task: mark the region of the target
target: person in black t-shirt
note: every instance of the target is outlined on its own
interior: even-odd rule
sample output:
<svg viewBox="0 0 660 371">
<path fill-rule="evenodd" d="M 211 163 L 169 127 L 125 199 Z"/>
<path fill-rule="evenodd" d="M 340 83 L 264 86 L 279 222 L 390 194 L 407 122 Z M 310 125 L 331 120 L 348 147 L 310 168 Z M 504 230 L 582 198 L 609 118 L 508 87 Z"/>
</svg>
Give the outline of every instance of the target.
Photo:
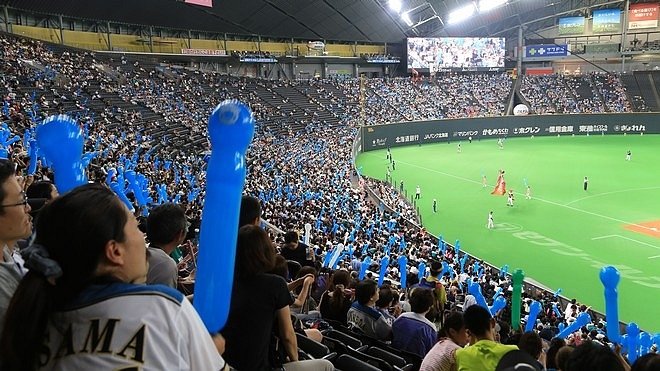
<svg viewBox="0 0 660 371">
<path fill-rule="evenodd" d="M 302 266 L 307 265 L 308 249 L 307 245 L 299 241 L 299 236 L 297 232 L 293 231 L 288 231 L 284 236 L 284 245 L 282 245 L 280 254 L 286 259 L 298 262 Z"/>
<path fill-rule="evenodd" d="M 239 229 L 237 240 L 235 275 L 227 324 L 220 332 L 226 340 L 226 344 L 224 356 L 227 363 L 239 370 L 269 371 L 276 367 L 299 370 L 333 370 L 332 364 L 326 360 L 298 360 L 297 341 L 291 319 L 289 306 L 293 301 L 285 281 L 282 277 L 266 273 L 275 267 L 275 250 L 267 233 L 257 226 L 247 225 Z M 283 359 L 276 357 L 269 357 L 274 353 L 269 350 L 271 343 L 271 334 L 277 336 L 283 349 Z M 277 329 L 273 334 L 274 324 Z"/>
</svg>

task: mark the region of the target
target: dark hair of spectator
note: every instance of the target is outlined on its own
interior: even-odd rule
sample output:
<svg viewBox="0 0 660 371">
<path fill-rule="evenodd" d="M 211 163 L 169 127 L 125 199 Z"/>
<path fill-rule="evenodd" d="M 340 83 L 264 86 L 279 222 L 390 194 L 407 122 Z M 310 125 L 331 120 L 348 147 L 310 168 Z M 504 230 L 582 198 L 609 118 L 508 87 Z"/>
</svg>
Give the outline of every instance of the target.
<svg viewBox="0 0 660 371">
<path fill-rule="evenodd" d="M 478 305 L 472 305 L 466 309 L 463 315 L 466 327 L 470 332 L 473 336 L 483 336 L 490 330 L 491 326 L 490 322 L 492 317 L 488 311 L 484 308 Z"/>
<path fill-rule="evenodd" d="M 284 243 L 287 244 L 293 243 L 297 243 L 299 239 L 298 233 L 294 231 L 289 231 L 285 233 L 284 238 Z"/>
<path fill-rule="evenodd" d="M 236 278 L 246 278 L 257 274 L 269 272 L 274 268 L 276 260 L 275 250 L 269 236 L 264 230 L 257 226 L 251 225 L 245 225 L 239 229 L 237 240 L 237 246 L 235 268 Z"/>
<path fill-rule="evenodd" d="M 567 361 L 566 368 L 562 368 L 562 371 L 575 371 L 588 370 L 611 371 L 624 371 L 624 368 L 615 353 L 608 347 L 589 341 L 587 341 L 574 349 Z"/>
<path fill-rule="evenodd" d="M 461 312 L 453 311 L 446 316 L 444 320 L 444 324 L 442 328 L 438 332 L 439 337 L 443 337 L 448 338 L 450 334 L 449 331 L 451 328 L 457 332 L 465 327 L 465 323 L 463 318 L 463 314 Z"/>
<path fill-rule="evenodd" d="M 376 307 L 381 308 L 386 308 L 390 306 L 395 298 L 393 290 L 388 286 L 383 285 L 379 290 L 379 299 L 375 302 Z"/>
<path fill-rule="evenodd" d="M 37 198 L 41 198 L 50 200 L 51 198 L 53 187 L 54 186 L 52 182 L 43 180 L 45 181 L 38 181 L 32 184 L 27 188 L 26 192 L 26 196 L 33 199 Z"/>
<path fill-rule="evenodd" d="M 356 286 L 355 297 L 359 304 L 366 305 L 370 300 L 372 296 L 376 293 L 378 289 L 377 282 L 369 279 L 364 280 L 359 282 Z"/>
<path fill-rule="evenodd" d="M 88 184 L 77 188 L 50 203 L 42 209 L 36 228 L 37 232 L 36 243 L 45 247 L 51 258 L 59 264 L 63 273 L 57 280 L 55 285 L 50 284 L 43 275 L 33 270 L 29 271 L 20 283 L 10 303 L 5 320 L 5 326 L 0 343 L 0 356 L 3 370 L 33 370 L 38 366 L 40 347 L 35 345 L 43 342 L 49 316 L 55 311 L 71 301 L 87 286 L 99 277 L 94 276 L 99 262 L 103 259 L 105 247 L 109 241 L 125 242 L 124 228 L 128 220 L 126 208 L 111 190 L 99 184 Z"/>
<path fill-rule="evenodd" d="M 546 360 L 546 367 L 549 369 L 557 369 L 559 368 L 557 364 L 556 358 L 557 352 L 558 354 L 559 349 L 566 345 L 565 340 L 560 338 L 553 338 L 550 343 L 547 353 Z"/>
<path fill-rule="evenodd" d="M 314 275 L 315 279 L 310 288 L 311 291 L 315 291 L 318 287 L 316 277 L 318 276 L 318 272 L 315 267 L 309 266 L 304 266 L 296 273 L 295 278 L 296 279 L 303 277 L 309 274 Z M 295 293 L 298 294 L 302 291 L 302 285 L 297 288 L 296 287 Z"/>
<path fill-rule="evenodd" d="M 655 371 L 660 370 L 660 354 L 654 353 L 647 353 L 647 354 L 638 358 L 632 366 L 631 371 Z"/>
<path fill-rule="evenodd" d="M 0 159 L 0 203 L 3 203 L 6 196 L 4 189 L 4 184 L 8 178 L 15 174 L 15 168 L 14 164 L 10 161 L 5 159 Z M 0 215 L 3 215 L 5 212 L 4 208 L 0 208 Z"/>
<path fill-rule="evenodd" d="M 246 225 L 253 224 L 261 215 L 261 207 L 259 199 L 252 196 L 243 196 L 241 202 L 240 210 L 239 223 L 238 228 L 242 227 Z"/>
<path fill-rule="evenodd" d="M 434 277 L 436 277 L 441 273 L 442 269 L 442 265 L 440 262 L 434 261 L 431 263 L 430 270 L 430 275 Z"/>
<path fill-rule="evenodd" d="M 411 307 L 411 311 L 415 313 L 421 314 L 426 312 L 430 309 L 433 304 L 433 292 L 429 289 L 421 288 L 417 288 L 412 291 L 409 300 Z"/>
<path fill-rule="evenodd" d="M 332 275 L 330 287 L 333 293 L 332 297 L 330 297 L 330 305 L 332 309 L 338 313 L 343 309 L 346 301 L 348 300 L 345 296 L 343 290 L 349 288 L 350 282 L 350 276 L 348 272 L 343 270 L 338 270 Z"/>
<path fill-rule="evenodd" d="M 558 369 L 562 370 L 566 370 L 568 361 L 571 355 L 574 350 L 575 349 L 571 346 L 565 345 L 567 346 L 562 346 L 557 352 L 557 353 L 555 357 L 555 361 L 557 368 Z"/>
<path fill-rule="evenodd" d="M 186 218 L 184 210 L 178 205 L 171 203 L 165 203 L 154 208 L 150 211 L 147 220 L 147 238 L 152 245 L 159 246 L 169 244 L 180 236 L 182 232 L 186 230 Z"/>
<path fill-rule="evenodd" d="M 529 331 L 522 334 L 518 343 L 519 349 L 525 352 L 534 358 L 538 359 L 542 351 L 542 341 L 540 337 L 537 333 L 533 331 Z"/>
<path fill-rule="evenodd" d="M 289 280 L 289 272 L 287 260 L 281 255 L 277 254 L 275 257 L 275 262 L 274 267 L 268 272 L 272 274 L 277 275 L 283 278 L 287 281 Z"/>
</svg>

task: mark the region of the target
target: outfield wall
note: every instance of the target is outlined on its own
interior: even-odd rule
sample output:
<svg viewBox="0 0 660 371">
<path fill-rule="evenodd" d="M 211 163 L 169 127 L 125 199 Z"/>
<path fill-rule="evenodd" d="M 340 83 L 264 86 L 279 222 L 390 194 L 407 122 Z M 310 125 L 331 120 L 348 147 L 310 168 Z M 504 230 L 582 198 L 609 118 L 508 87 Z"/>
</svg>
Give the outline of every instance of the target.
<svg viewBox="0 0 660 371">
<path fill-rule="evenodd" d="M 430 143 L 454 141 L 467 141 L 470 136 L 474 140 L 494 138 L 560 135 L 613 134 L 636 134 L 643 133 L 656 134 L 660 133 L 660 113 L 626 113 L 618 114 L 609 113 L 605 114 L 543 115 L 488 117 L 476 118 L 405 122 L 362 127 L 362 152 L 393 147 Z"/>
</svg>

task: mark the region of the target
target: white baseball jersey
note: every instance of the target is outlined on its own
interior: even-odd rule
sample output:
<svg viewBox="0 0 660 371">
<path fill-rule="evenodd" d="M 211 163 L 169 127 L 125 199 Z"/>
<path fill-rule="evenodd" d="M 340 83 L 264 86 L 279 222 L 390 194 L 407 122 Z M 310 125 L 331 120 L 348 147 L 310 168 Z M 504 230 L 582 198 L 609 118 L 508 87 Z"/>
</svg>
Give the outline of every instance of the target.
<svg viewBox="0 0 660 371">
<path fill-rule="evenodd" d="M 160 285 L 138 285 L 123 283 L 111 283 L 104 285 L 94 285 L 85 290 L 76 301 L 64 311 L 55 314 L 49 326 L 42 359 L 46 363 L 39 370 L 123 370 L 127 371 L 170 370 L 220 370 L 225 364 L 202 321 L 188 300 L 176 290 Z"/>
</svg>

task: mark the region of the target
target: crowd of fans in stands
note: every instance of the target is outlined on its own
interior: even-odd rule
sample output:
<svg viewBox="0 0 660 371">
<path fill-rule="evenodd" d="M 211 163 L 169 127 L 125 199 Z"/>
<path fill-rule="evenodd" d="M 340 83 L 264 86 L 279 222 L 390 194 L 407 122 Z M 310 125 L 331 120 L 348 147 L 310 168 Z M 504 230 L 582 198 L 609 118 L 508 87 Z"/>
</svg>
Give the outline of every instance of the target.
<svg viewBox="0 0 660 371">
<path fill-rule="evenodd" d="M 570 75 L 561 75 L 523 76 L 520 91 L 521 95 L 529 103 L 530 113 L 547 114 L 561 113 L 565 114 L 615 112 L 632 112 L 632 108 L 621 80 L 616 74 L 606 74 L 592 73 L 592 74 L 576 76 Z"/>
<path fill-rule="evenodd" d="M 104 184 L 111 168 L 130 167 L 151 179 L 149 191 L 154 201 L 161 198 L 156 185 L 164 184 L 169 201 L 178 204 L 186 219 L 167 226 L 171 233 L 163 237 L 150 228 L 159 223 L 154 209 L 151 224 L 138 206 L 135 220 L 106 187 L 89 184 L 50 202 L 36 226 L 37 241 L 21 255 L 15 243 L 32 235 L 22 191 L 55 177 L 50 169 L 40 165 L 35 175 L 17 178 L 10 162 L 0 160 L 0 215 L 4 262 L 0 266 L 0 319 L 7 324 L 1 338 L 0 365 L 10 370 L 37 362 L 37 345 L 48 331 L 51 350 L 58 352 L 43 362 L 49 365 L 77 358 L 76 352 L 57 342 L 55 333 L 68 335 L 55 321 L 76 321 L 71 308 L 85 304 L 80 318 L 120 318 L 124 299 L 146 316 L 149 308 L 163 308 L 163 318 L 175 324 L 162 338 L 181 343 L 186 352 L 171 344 L 146 349 L 148 362 L 155 362 L 155 354 L 168 354 L 177 359 L 159 368 L 218 369 L 226 362 L 239 369 L 264 369 L 282 365 L 286 369 L 332 369 L 332 363 L 321 360 L 298 361 L 311 355 L 308 347 L 302 358 L 296 348 L 303 349 L 308 339 L 320 341 L 338 351 L 372 363 L 392 355 L 425 370 L 453 369 L 492 370 L 510 351 L 519 349 L 549 369 L 578 370 L 589 354 L 613 370 L 626 369 L 625 360 L 606 346 L 605 324 L 596 322 L 571 335 L 565 343 L 554 339 L 561 323 L 570 323 L 589 308 L 574 302 L 557 315 L 558 298 L 547 292 L 526 292 L 523 297 L 523 316 L 529 313 L 532 299 L 544 306 L 532 333 L 512 332 L 508 306 L 492 318 L 466 290 L 469 280 L 478 282 L 486 298 L 492 299 L 498 292 L 511 302 L 511 279 L 479 261 L 457 253 L 450 245 L 443 249 L 432 235 L 412 223 L 416 211 L 398 194 L 403 190 L 356 176 L 351 160 L 351 147 L 361 116 L 361 97 L 366 96 L 366 125 L 396 121 L 503 115 L 512 80 L 506 74 L 440 75 L 435 80 L 415 83 L 407 79 L 289 82 L 240 79 L 197 71 L 167 69 L 137 61 L 113 60 L 82 52 L 55 52 L 38 42 L 4 36 L 0 38 L 3 58 L 0 65 L 3 103 L 2 119 L 13 133 L 21 136 L 46 115 L 62 112 L 73 116 L 86 131 L 85 151 L 94 155 L 89 168 L 90 180 Z M 248 173 L 242 205 L 235 280 L 228 323 L 219 335 L 209 336 L 191 305 L 174 291 L 164 291 L 169 300 L 132 298 L 144 290 L 130 285 L 142 282 L 167 284 L 182 289 L 195 277 L 195 231 L 199 229 L 205 184 L 206 120 L 212 108 L 227 97 L 249 102 L 257 120 L 256 138 L 247 155 Z M 521 91 L 537 113 L 623 111 L 631 109 L 617 77 L 578 77 L 584 81 L 555 77 L 524 79 Z M 22 172 L 28 165 L 28 140 L 14 143 L 8 156 Z M 133 348 L 133 361 L 137 360 L 139 331 L 112 349 L 120 355 Z M 316 110 L 300 107 L 280 93 L 284 88 L 299 92 Z M 401 255 L 407 257 L 407 291 L 396 286 L 404 278 L 397 262 Z M 148 257 L 138 254 L 144 244 L 137 224 L 143 226 L 153 250 Z M 261 218 L 289 232 L 285 235 L 257 228 Z M 158 257 L 168 273 L 161 281 L 158 272 L 146 272 L 146 259 L 155 270 Z M 576 94 L 581 83 L 589 83 L 598 94 L 588 98 Z M 348 350 L 339 345 L 356 339 L 370 348 Z M 108 298 L 105 285 L 132 295 Z M 375 281 L 384 261 L 389 261 L 381 287 Z M 300 243 L 306 223 L 313 228 L 307 244 Z M 16 266 L 13 259 L 27 258 L 28 274 Z M 39 294 L 27 300 L 29 291 L 43 293 L 44 302 L 32 303 Z M 95 366 L 91 353 L 78 367 Z M 36 326 L 21 329 L 33 314 Z M 91 299 L 102 296 L 110 310 Z M 332 113 L 332 123 L 320 118 L 323 112 Z M 369 356 L 371 346 L 381 350 L 380 356 Z M 47 269 L 56 261 L 61 275 Z M 148 317 L 144 322 L 156 327 L 159 320 Z M 367 279 L 357 279 L 365 264 Z M 102 235 L 109 224 L 118 228 Z M 276 323 L 276 340 L 270 341 Z M 379 198 L 375 202 L 367 187 Z M 45 268 L 34 261 L 48 262 Z M 644 362 L 658 362 L 657 356 Z"/>
</svg>

